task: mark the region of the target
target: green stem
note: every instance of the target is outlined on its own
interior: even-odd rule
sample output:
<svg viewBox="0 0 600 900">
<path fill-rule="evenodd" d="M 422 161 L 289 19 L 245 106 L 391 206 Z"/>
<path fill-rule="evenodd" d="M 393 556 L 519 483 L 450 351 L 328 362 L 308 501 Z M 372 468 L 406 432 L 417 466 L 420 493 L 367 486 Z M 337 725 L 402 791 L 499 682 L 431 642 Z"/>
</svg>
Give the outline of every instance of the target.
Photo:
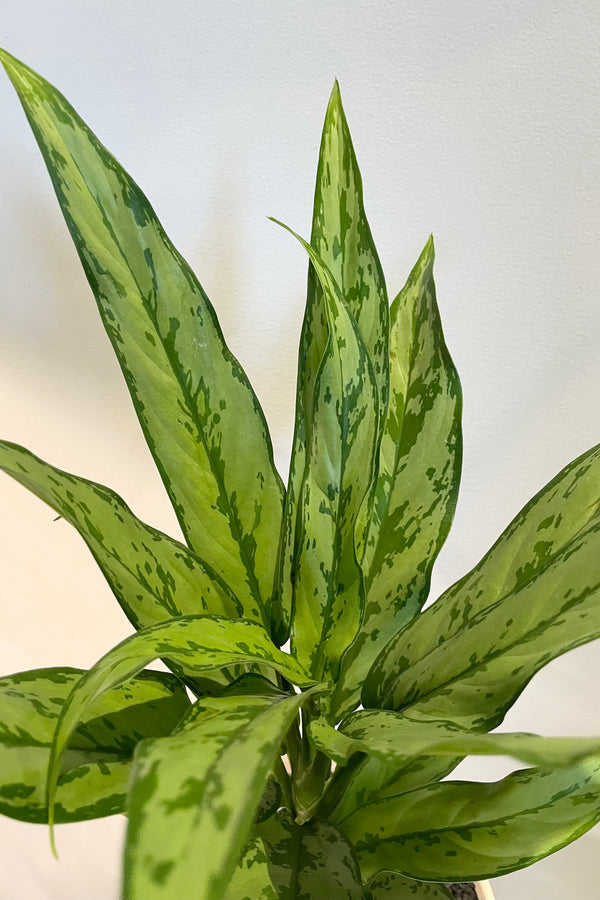
<svg viewBox="0 0 600 900">
<path fill-rule="evenodd" d="M 292 789 L 291 779 L 283 763 L 282 759 L 279 756 L 274 766 L 274 775 L 281 788 L 284 801 L 284 805 L 291 809 L 293 804 Z"/>
<path fill-rule="evenodd" d="M 311 707 L 306 707 L 302 713 L 303 732 L 301 739 L 301 750 L 296 765 L 292 767 L 292 790 L 297 824 L 302 824 L 310 819 L 314 814 L 321 802 L 325 788 L 331 776 L 331 760 L 324 754 L 316 749 L 308 740 L 307 729 L 311 716 Z"/>
<path fill-rule="evenodd" d="M 334 810 L 338 802 L 351 780 L 367 759 L 367 755 L 362 753 L 357 753 L 352 756 L 347 765 L 337 767 L 335 771 L 328 780 L 325 786 L 318 808 L 320 818 L 328 818 Z"/>
</svg>

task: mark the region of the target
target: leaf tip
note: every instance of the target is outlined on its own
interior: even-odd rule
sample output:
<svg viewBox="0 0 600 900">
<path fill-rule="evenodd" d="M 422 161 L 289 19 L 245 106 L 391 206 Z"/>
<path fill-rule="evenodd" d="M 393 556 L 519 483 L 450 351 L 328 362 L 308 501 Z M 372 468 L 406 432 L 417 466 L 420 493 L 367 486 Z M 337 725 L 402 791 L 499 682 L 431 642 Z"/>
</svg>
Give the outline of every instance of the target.
<svg viewBox="0 0 600 900">
<path fill-rule="evenodd" d="M 0 61 L 10 76 L 10 71 L 16 71 L 24 65 L 14 56 L 2 47 L 0 47 Z"/>
<path fill-rule="evenodd" d="M 341 112 L 342 116 L 344 115 L 340 87 L 337 78 L 334 78 L 334 80 L 329 99 L 327 113 L 329 117 L 335 110 Z"/>
<path fill-rule="evenodd" d="M 8 73 L 10 65 L 13 60 L 13 57 L 7 51 L 0 47 L 0 61 Z"/>
<path fill-rule="evenodd" d="M 30 78 L 35 74 L 26 64 L 10 53 L 2 48 L 0 48 L 0 61 L 17 92 L 21 97 L 20 87 Z"/>
</svg>

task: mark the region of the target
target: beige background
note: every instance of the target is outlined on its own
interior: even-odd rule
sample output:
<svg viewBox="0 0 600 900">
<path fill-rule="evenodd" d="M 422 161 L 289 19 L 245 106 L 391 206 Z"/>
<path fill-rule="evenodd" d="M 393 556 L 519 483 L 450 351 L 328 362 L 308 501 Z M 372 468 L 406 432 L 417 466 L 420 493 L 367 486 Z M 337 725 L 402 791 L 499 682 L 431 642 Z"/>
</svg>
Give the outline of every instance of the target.
<svg viewBox="0 0 600 900">
<path fill-rule="evenodd" d="M 596 3 L 577 0 L 506 2 L 275 2 L 100 2 L 3 0 L 0 42 L 55 82 L 146 190 L 171 237 L 194 267 L 214 303 L 230 345 L 247 369 L 271 423 L 279 468 L 285 473 L 290 444 L 296 351 L 303 305 L 306 262 L 291 238 L 265 219 L 273 214 L 308 235 L 320 126 L 333 77 L 338 76 L 365 181 L 367 207 L 392 296 L 402 284 L 431 229 L 436 234 L 438 294 L 448 342 L 462 377 L 465 399 L 465 458 L 463 484 L 456 523 L 435 573 L 436 594 L 472 566 L 526 500 L 572 458 L 600 439 L 600 383 L 598 102 L 600 12 Z M 176 534 L 175 522 L 136 425 L 130 404 L 26 122 L 6 79 L 0 79 L 0 432 L 64 468 L 111 485 L 149 522 Z M 0 667 L 3 672 L 54 664 L 88 666 L 130 630 L 78 536 L 34 498 L 4 477 L 0 483 L 2 582 L 0 610 Z M 49 855 L 45 828 L 0 821 L 0 900 L 104 900 L 118 895 L 118 856 L 123 821 L 116 819 L 59 828 L 60 866 Z M 524 692 L 506 726 L 551 734 L 598 733 L 598 648 L 593 645 L 558 659 Z M 534 868 L 496 881 L 498 900 L 599 900 L 599 831 Z M 507 771 L 504 761 L 465 764 L 469 773 L 492 779 Z"/>
</svg>

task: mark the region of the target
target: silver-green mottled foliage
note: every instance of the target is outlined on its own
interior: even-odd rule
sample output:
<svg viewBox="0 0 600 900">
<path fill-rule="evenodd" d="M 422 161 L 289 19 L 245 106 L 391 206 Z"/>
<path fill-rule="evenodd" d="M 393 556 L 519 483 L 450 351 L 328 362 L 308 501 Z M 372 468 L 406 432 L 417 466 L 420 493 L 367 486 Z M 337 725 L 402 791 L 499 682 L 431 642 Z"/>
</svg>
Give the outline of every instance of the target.
<svg viewBox="0 0 600 900">
<path fill-rule="evenodd" d="M 412 878 L 439 881 L 474 880 L 508 873 L 531 864 L 562 847 L 596 823 L 600 815 L 599 779 L 600 775 L 600 753 L 576 765 L 549 772 L 534 768 L 516 772 L 495 783 L 446 782 L 428 785 L 408 793 L 369 803 L 341 823 L 343 830 L 354 843 L 364 877 L 390 868 Z"/>
<path fill-rule="evenodd" d="M 70 739 L 62 760 L 53 813 L 57 822 L 76 821 L 124 812 L 132 757 L 138 743 L 145 738 L 168 734 L 191 707 L 185 691 L 174 676 L 157 672 L 141 672 L 137 677 L 123 682 L 105 694 L 87 710 Z M 28 822 L 48 822 L 45 785 L 51 746 L 58 718 L 67 698 L 84 673 L 81 669 L 53 668 L 23 672 L 0 679 L 0 812 Z"/>
<path fill-rule="evenodd" d="M 244 616 L 268 623 L 283 489 L 273 465 L 271 443 L 262 411 L 241 367 L 226 346 L 213 309 L 197 279 L 169 241 L 142 191 L 94 136 L 62 95 L 30 69 L 5 53 L 3 63 L 16 88 L 51 175 L 56 194 L 131 393 L 136 411 L 187 540 L 196 553 L 225 579 L 244 606 Z"/>
<path fill-rule="evenodd" d="M 395 900 L 400 897 L 410 900 L 454 900 L 454 894 L 444 885 L 408 879 L 396 873 L 387 871 L 380 873 L 369 880 L 366 886 L 366 892 L 367 900 Z"/>
<path fill-rule="evenodd" d="M 267 422 L 245 374 L 225 343 L 214 311 L 195 276 L 167 238 L 145 196 L 57 90 L 14 57 L 0 51 L 46 162 L 58 199 L 125 378 L 141 425 L 183 530 L 185 545 L 141 522 L 112 490 L 47 464 L 24 448 L 0 440 L 0 468 L 34 493 L 81 533 L 135 631 L 88 670 L 44 669 L 0 678 L 0 813 L 30 822 L 63 823 L 122 812 L 128 816 L 122 900 L 449 900 L 448 882 L 498 875 L 530 864 L 577 838 L 600 820 L 600 739 L 492 733 L 533 675 L 550 659 L 600 635 L 600 445 L 573 461 L 522 510 L 480 563 L 425 611 L 432 567 L 447 535 L 456 506 L 462 454 L 460 385 L 441 330 L 433 274 L 434 251 L 431 237 L 392 307 L 364 207 L 362 181 L 336 82 L 329 102 L 320 149 L 310 243 L 299 239 L 309 257 L 308 294 L 299 354 L 294 438 L 287 491 L 274 467 Z M 502 754 L 533 765 L 494 784 L 441 781 L 469 754 Z M 145 669 L 160 658 L 173 674 Z"/>
<path fill-rule="evenodd" d="M 129 823 L 125 868 L 124 895 L 135 900 L 152 900 L 166 895 L 183 899 L 225 895 L 232 869 L 238 860 L 270 772 L 286 732 L 309 695 L 305 693 L 287 697 L 231 695 L 199 701 L 178 729 L 169 737 L 146 741 L 137 750 L 133 768 L 129 807 Z M 205 857 L 198 848 L 208 848 Z"/>
</svg>

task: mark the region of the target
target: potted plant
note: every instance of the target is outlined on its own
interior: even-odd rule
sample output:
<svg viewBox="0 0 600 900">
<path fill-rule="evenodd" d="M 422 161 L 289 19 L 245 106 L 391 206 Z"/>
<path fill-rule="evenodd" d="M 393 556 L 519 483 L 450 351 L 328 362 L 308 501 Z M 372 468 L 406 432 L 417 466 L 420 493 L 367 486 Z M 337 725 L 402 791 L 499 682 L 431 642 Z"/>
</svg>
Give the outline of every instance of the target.
<svg viewBox="0 0 600 900">
<path fill-rule="evenodd" d="M 114 491 L 46 463 L 21 446 L 0 441 L 0 467 L 51 506 L 82 535 L 135 631 L 89 670 L 44 669 L 9 675 L 0 680 L 0 812 L 30 822 L 61 823 L 126 812 L 128 821 L 123 871 L 123 898 L 363 898 L 363 900 L 454 897 L 447 884 L 486 878 L 528 866 L 580 836 L 600 819 L 600 739 L 492 733 L 533 675 L 549 660 L 600 635 L 600 445 L 570 463 L 526 505 L 478 565 L 424 611 L 432 567 L 453 518 L 461 466 L 461 392 L 457 374 L 445 344 L 435 296 L 431 237 L 392 307 L 363 207 L 362 183 L 336 83 L 329 101 L 320 149 L 311 240 L 298 239 L 309 258 L 308 299 L 300 344 L 294 442 L 287 489 L 276 471 L 265 417 L 243 370 L 226 345 L 213 308 L 196 278 L 165 234 L 143 193 L 54 87 L 7 52 L 0 57 L 21 99 L 126 381 L 142 428 L 186 539 L 182 544 L 139 520 Z M 529 765 L 493 784 L 445 780 L 465 755 L 503 753 Z M 159 658 L 171 673 L 148 669 Z"/>
</svg>

